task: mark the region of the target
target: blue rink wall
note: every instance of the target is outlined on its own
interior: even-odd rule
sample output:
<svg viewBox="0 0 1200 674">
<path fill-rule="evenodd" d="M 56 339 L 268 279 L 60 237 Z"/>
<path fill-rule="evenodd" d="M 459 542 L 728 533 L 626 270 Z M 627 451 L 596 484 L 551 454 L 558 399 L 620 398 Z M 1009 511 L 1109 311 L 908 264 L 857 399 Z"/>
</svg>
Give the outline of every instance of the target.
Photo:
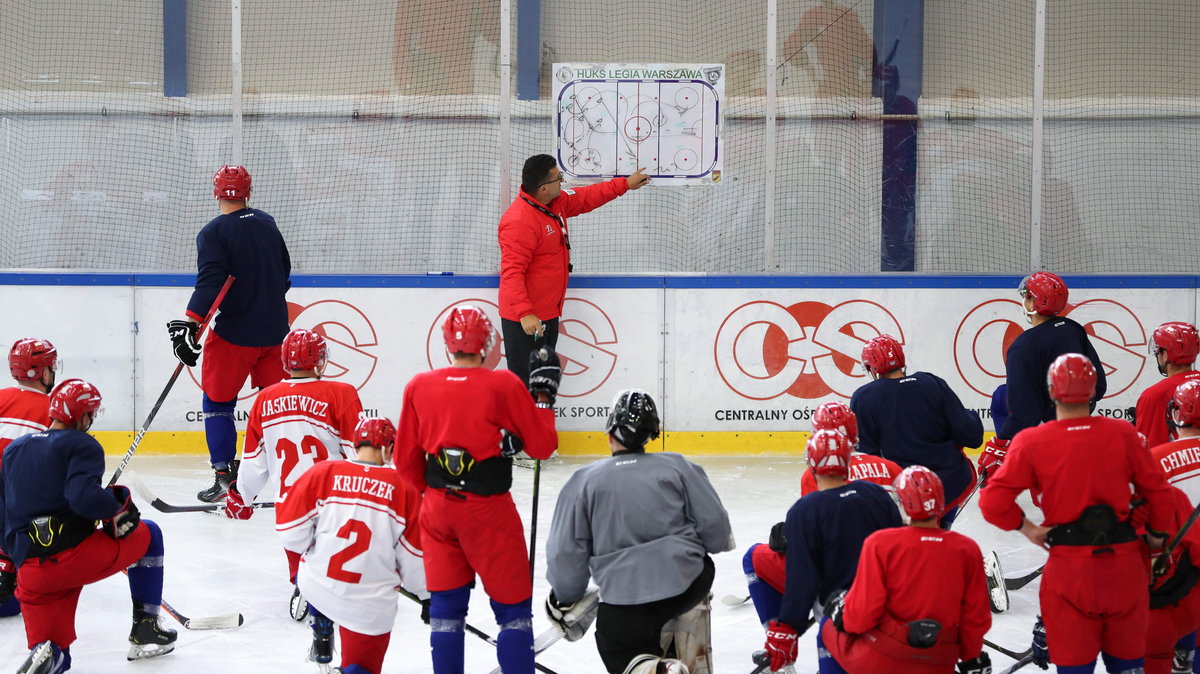
<svg viewBox="0 0 1200 674">
<path fill-rule="evenodd" d="M 1004 349 L 1026 326 L 1016 291 L 1020 276 L 891 274 L 875 276 L 573 276 L 563 311 L 559 349 L 566 363 L 557 412 L 562 454 L 601 454 L 607 450 L 603 429 L 613 395 L 626 388 L 645 388 L 659 401 L 665 428 L 658 447 L 690 454 L 801 454 L 815 407 L 828 400 L 845 400 L 867 380 L 858 361 L 862 342 L 880 333 L 892 334 L 904 343 L 910 371 L 925 370 L 943 377 L 968 408 L 978 410 L 990 432 L 990 394 L 1004 379 Z M 0 343 L 32 335 L 54 341 L 64 362 L 63 376 L 93 380 L 104 396 L 106 412 L 95 430 L 109 452 L 123 453 L 176 366 L 164 325 L 183 313 L 195 276 L 185 274 L 42 273 L 0 273 L 0 302 L 9 318 L 0 329 Z M 498 323 L 496 275 L 295 275 L 288 299 L 293 327 L 319 330 L 331 341 L 331 362 L 326 376 L 356 385 L 368 414 L 397 418 L 405 382 L 416 372 L 447 364 L 439 327 L 450 307 L 461 302 L 476 302 Z M 1072 294 L 1067 314 L 1087 327 L 1106 367 L 1110 392 L 1096 413 L 1123 417 L 1142 391 L 1160 378 L 1146 348 L 1155 326 L 1170 320 L 1196 322 L 1198 275 L 1091 276 L 1066 276 Z M 138 452 L 205 454 L 197 372 L 182 375 L 159 411 Z M 239 428 L 243 428 L 253 391 L 245 389 L 238 407 Z M 499 334 L 486 366 L 504 367 Z"/>
</svg>

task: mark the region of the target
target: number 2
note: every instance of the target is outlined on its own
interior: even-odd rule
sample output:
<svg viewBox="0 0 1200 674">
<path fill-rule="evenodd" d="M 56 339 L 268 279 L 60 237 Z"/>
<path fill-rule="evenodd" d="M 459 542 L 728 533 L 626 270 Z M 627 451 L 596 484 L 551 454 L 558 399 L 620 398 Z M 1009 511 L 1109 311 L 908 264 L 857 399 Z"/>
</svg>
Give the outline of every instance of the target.
<svg viewBox="0 0 1200 674">
<path fill-rule="evenodd" d="M 337 537 L 352 541 L 343 550 L 331 556 L 326 575 L 330 578 L 351 584 L 356 584 L 360 582 L 362 574 L 345 570 L 344 565 L 367 550 L 370 544 L 372 533 L 368 525 L 360 520 L 350 519 L 337 531 Z"/>
</svg>

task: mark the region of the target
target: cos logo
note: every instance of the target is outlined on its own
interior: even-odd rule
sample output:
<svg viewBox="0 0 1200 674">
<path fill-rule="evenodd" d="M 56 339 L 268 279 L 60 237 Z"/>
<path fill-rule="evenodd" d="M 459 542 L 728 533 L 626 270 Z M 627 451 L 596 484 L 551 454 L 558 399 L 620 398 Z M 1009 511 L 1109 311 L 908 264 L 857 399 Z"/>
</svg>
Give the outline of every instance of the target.
<svg viewBox="0 0 1200 674">
<path fill-rule="evenodd" d="M 1004 382 L 1006 376 L 1005 355 L 1010 345 L 1026 328 L 1020 321 L 1024 307 L 1016 300 L 998 299 L 982 303 L 971 310 L 959 324 L 954 341 L 954 357 L 959 374 L 971 390 L 990 397 L 996 386 Z M 1106 398 L 1126 392 L 1139 377 L 1146 363 L 1146 333 L 1137 316 L 1126 306 L 1110 299 L 1095 299 L 1068 306 L 1064 314 L 1084 326 L 1104 366 L 1107 380 Z"/>
<path fill-rule="evenodd" d="M 857 368 L 865 341 L 881 334 L 891 334 L 903 342 L 903 333 L 895 317 L 879 304 L 864 300 L 853 300 L 832 306 L 817 302 L 802 302 L 787 307 L 770 301 L 754 301 L 739 306 L 722 322 L 715 339 L 714 358 L 720 376 L 729 388 L 747 399 L 766 400 L 785 394 L 804 399 L 817 399 L 833 394 L 849 398 L 865 377 Z"/>
<path fill-rule="evenodd" d="M 564 304 L 564 314 L 560 321 L 557 347 L 563 367 L 563 378 L 558 395 L 565 397 L 579 397 L 593 392 L 607 382 L 615 368 L 617 357 L 614 348 L 618 340 L 612 321 L 600 307 L 589 301 L 568 296 Z M 427 359 L 431 368 L 445 367 L 451 361 L 445 349 L 441 328 L 452 308 L 462 303 L 474 304 L 484 310 L 495 327 L 500 326 L 498 307 L 493 301 L 476 298 L 466 298 L 445 307 L 434 320 L 427 336 Z M 506 355 L 501 334 L 497 329 L 494 335 L 495 343 L 484 364 L 490 370 L 501 366 L 501 357 Z"/>
<path fill-rule="evenodd" d="M 288 302 L 288 319 L 292 329 L 308 329 L 322 335 L 329 344 L 329 361 L 323 378 L 348 383 L 361 390 L 370 379 L 376 366 L 377 358 L 371 351 L 378 343 L 376 333 L 370 321 L 362 311 L 350 304 L 339 300 L 321 300 L 306 306 Z M 239 394 L 239 400 L 252 397 L 257 392 L 247 384 Z M 188 368 L 189 373 L 199 386 L 194 368 Z"/>
</svg>

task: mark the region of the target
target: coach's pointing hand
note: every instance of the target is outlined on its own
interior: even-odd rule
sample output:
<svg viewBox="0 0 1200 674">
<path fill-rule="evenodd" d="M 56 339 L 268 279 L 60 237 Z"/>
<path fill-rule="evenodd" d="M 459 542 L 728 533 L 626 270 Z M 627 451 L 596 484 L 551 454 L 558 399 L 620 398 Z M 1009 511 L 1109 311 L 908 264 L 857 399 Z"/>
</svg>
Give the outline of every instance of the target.
<svg viewBox="0 0 1200 674">
<path fill-rule="evenodd" d="M 636 190 L 645 185 L 649 182 L 649 177 L 645 172 L 645 168 L 641 167 L 634 173 L 627 177 L 628 187 L 629 190 Z"/>
</svg>

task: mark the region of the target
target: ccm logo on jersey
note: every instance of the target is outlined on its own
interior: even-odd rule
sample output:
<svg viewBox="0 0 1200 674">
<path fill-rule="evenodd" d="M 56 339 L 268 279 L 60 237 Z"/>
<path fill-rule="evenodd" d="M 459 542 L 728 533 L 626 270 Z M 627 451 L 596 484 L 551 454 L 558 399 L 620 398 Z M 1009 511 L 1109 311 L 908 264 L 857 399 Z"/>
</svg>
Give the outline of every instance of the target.
<svg viewBox="0 0 1200 674">
<path fill-rule="evenodd" d="M 942 542 L 944 539 L 940 537 L 932 536 L 924 536 L 920 537 L 920 542 Z"/>
<path fill-rule="evenodd" d="M 391 500 L 394 492 L 394 485 L 383 481 L 359 476 L 336 475 L 333 482 L 333 490 L 380 497 L 385 500 Z"/>
</svg>

